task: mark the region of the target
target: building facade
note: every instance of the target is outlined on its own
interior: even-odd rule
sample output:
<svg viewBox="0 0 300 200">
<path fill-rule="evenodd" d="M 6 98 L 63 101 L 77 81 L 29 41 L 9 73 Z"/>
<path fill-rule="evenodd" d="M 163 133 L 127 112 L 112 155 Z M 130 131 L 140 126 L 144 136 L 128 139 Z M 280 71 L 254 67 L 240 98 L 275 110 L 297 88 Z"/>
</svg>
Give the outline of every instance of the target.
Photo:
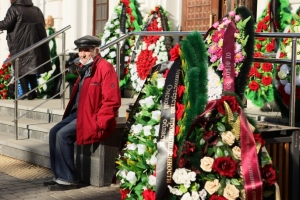
<svg viewBox="0 0 300 200">
<path fill-rule="evenodd" d="M 115 7 L 119 2 L 119 0 L 32 0 L 34 4 L 40 8 L 44 14 L 45 18 L 50 15 L 54 17 L 54 29 L 59 30 L 71 24 L 71 28 L 66 33 L 66 49 L 69 51 L 74 51 L 75 46 L 73 42 L 75 39 L 88 34 L 93 35 L 97 35 L 102 32 L 103 27 L 106 21 L 113 12 Z M 268 0 L 231 0 L 176 0 L 137 0 L 142 16 L 157 5 L 161 5 L 169 14 L 168 18 L 171 22 L 171 27 L 173 31 L 177 31 L 181 30 L 185 31 L 194 30 L 198 30 L 203 31 L 210 27 L 210 23 L 212 23 L 237 4 L 254 5 L 257 3 L 257 8 L 251 8 L 257 11 L 257 16 L 259 16 L 267 4 Z M 9 54 L 6 39 L 6 32 L 4 31 L 0 36 L 0 58 L 1 62 L 5 60 Z M 10 0 L 0 0 L 0 20 L 4 19 L 6 12 L 10 5 Z M 300 0 L 290 0 L 294 12 L 300 6 Z M 61 35 L 56 38 L 57 42 L 58 53 L 61 53 Z"/>
</svg>

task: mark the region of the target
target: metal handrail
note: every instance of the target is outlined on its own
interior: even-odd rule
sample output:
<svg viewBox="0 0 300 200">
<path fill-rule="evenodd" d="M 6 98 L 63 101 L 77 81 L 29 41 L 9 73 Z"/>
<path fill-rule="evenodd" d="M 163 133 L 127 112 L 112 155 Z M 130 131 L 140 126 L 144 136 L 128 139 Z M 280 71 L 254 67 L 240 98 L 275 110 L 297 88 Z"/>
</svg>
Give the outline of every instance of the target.
<svg viewBox="0 0 300 200">
<path fill-rule="evenodd" d="M 253 37 L 278 38 L 292 38 L 292 58 L 290 59 L 262 58 L 253 58 L 253 62 L 263 62 L 280 63 L 291 64 L 292 69 L 291 74 L 291 93 L 289 115 L 289 126 L 295 126 L 295 101 L 296 93 L 295 95 L 296 81 L 295 77 L 296 71 L 296 64 L 300 64 L 300 60 L 296 60 L 296 54 L 297 38 L 300 38 L 300 33 L 255 33 Z M 116 69 L 119 80 L 120 80 L 120 42 L 130 37 L 135 36 L 185 36 L 193 32 L 185 31 L 181 32 L 175 31 L 165 31 L 161 32 L 151 31 L 141 31 L 137 32 L 131 32 L 120 36 L 120 37 L 113 41 L 100 47 L 101 51 L 106 49 L 114 45 L 117 45 Z M 6 60 L 5 59 L 4 63 L 10 62 L 14 60 L 18 63 L 19 57 L 25 54 L 32 49 L 37 47 L 53 38 L 57 35 L 63 33 L 62 58 L 62 70 L 64 73 L 65 61 L 65 31 L 72 27 L 67 25 L 67 27 L 46 38 Z M 65 107 L 65 75 L 66 74 L 62 73 L 62 85 L 64 89 L 62 93 L 62 104 L 63 110 Z M 17 117 L 15 117 L 15 129 L 16 137 L 18 140 L 18 121 Z M 16 102 L 15 107 L 15 116 L 17 115 L 18 104 Z M 205 32 L 200 32 L 200 34 L 205 35 Z M 51 99 L 50 97 L 47 101 Z M 34 109 L 38 107 L 37 105 Z"/>
<path fill-rule="evenodd" d="M 27 111 L 27 112 L 20 116 L 18 116 L 18 83 L 19 79 L 23 77 L 33 71 L 33 70 L 30 71 L 19 77 L 19 58 L 27 53 L 32 50 L 38 47 L 54 38 L 60 34 L 62 34 L 62 53 L 60 54 L 62 57 L 62 72 L 58 74 L 57 75 L 46 82 L 44 84 L 52 80 L 56 77 L 60 75 L 62 75 L 62 83 L 63 91 L 60 93 L 61 97 L 62 104 L 62 108 L 65 109 L 65 89 L 66 91 L 65 84 L 65 52 L 65 39 L 66 39 L 65 35 L 65 31 L 71 28 L 70 24 L 64 28 L 58 31 L 38 42 L 25 49 L 9 58 L 4 61 L 3 63 L 9 63 L 15 61 L 14 66 L 15 70 L 14 68 L 15 75 L 14 73 L 15 90 L 14 111 L 14 130 L 16 138 L 17 141 L 18 139 L 18 120 L 29 112 L 33 111 L 35 109 L 41 105 L 45 103 L 51 99 L 57 96 L 58 94 L 55 95 L 49 99 L 47 99 L 43 102 L 32 109 Z M 35 69 L 39 68 L 45 64 L 52 61 L 55 58 L 51 58 L 50 60 L 36 67 Z M 30 93 L 34 90 L 38 88 L 37 87 L 32 89 L 24 95 L 26 95 Z"/>
</svg>

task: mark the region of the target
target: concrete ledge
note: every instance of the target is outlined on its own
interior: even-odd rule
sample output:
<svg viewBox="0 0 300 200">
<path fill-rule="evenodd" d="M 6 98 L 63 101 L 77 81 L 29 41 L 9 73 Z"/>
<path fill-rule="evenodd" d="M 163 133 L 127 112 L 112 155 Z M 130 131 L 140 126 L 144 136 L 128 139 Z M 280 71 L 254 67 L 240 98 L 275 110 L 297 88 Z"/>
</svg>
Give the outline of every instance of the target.
<svg viewBox="0 0 300 200">
<path fill-rule="evenodd" d="M 77 146 L 76 164 L 76 168 L 81 181 L 85 182 L 85 183 L 100 187 L 107 186 L 111 185 L 113 177 L 116 171 L 115 168 L 115 160 L 118 155 L 120 150 L 120 146 L 123 133 L 125 126 L 125 119 L 123 123 L 118 122 L 118 125 L 113 134 L 109 136 L 106 140 L 96 144 Z"/>
</svg>

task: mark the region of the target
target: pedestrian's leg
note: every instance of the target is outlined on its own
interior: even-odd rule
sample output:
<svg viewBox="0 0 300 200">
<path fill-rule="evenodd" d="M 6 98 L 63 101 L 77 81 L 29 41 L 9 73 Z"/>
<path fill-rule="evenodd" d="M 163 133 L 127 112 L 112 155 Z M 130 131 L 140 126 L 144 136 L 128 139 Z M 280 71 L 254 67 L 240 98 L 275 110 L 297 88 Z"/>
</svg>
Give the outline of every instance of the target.
<svg viewBox="0 0 300 200">
<path fill-rule="evenodd" d="M 31 88 L 31 90 L 37 87 L 38 87 L 37 78 L 35 74 L 33 75 L 27 75 L 27 78 L 30 84 Z M 38 97 L 37 90 L 36 88 L 35 90 L 31 92 L 28 96 L 28 100 L 32 100 Z"/>
<path fill-rule="evenodd" d="M 56 171 L 56 159 L 55 155 L 56 147 L 57 144 L 56 143 L 57 134 L 61 128 L 62 128 L 68 124 L 75 119 L 76 119 L 77 114 L 75 112 L 64 119 L 53 127 L 51 129 L 49 133 L 49 148 L 50 156 L 51 168 L 55 178 L 59 177 Z"/>
<path fill-rule="evenodd" d="M 74 119 L 74 120 L 59 130 L 56 135 L 55 159 L 55 165 L 56 169 L 55 170 L 57 174 L 57 183 L 68 185 L 71 185 L 78 184 L 78 180 L 76 172 L 76 170 L 74 162 L 74 144 L 76 140 L 76 119 Z"/>
</svg>

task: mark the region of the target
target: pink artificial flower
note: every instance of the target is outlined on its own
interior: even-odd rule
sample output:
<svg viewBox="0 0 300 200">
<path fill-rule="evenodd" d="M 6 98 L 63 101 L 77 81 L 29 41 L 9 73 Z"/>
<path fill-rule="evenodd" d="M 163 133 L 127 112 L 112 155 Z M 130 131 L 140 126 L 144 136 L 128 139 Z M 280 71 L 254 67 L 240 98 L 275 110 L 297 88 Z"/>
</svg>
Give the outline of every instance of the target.
<svg viewBox="0 0 300 200">
<path fill-rule="evenodd" d="M 236 15 L 235 18 L 236 23 L 237 22 L 241 20 L 241 19 L 240 15 Z"/>
<path fill-rule="evenodd" d="M 217 29 L 219 25 L 219 22 L 215 22 L 212 26 L 213 26 L 213 28 Z"/>
<path fill-rule="evenodd" d="M 222 63 L 221 62 L 218 66 L 218 70 L 223 71 L 224 67 L 224 64 Z"/>
<path fill-rule="evenodd" d="M 238 77 L 239 72 L 237 71 L 235 71 L 235 77 Z"/>
<path fill-rule="evenodd" d="M 242 52 L 238 52 L 235 56 L 235 63 L 238 63 L 244 60 L 244 56 L 243 56 Z"/>
<path fill-rule="evenodd" d="M 222 20 L 224 21 L 228 19 L 228 17 L 224 17 Z"/>
<path fill-rule="evenodd" d="M 217 43 L 221 38 L 223 38 L 225 30 L 223 29 L 219 30 L 221 31 L 215 31 L 213 35 L 212 36 L 212 40 Z"/>
<path fill-rule="evenodd" d="M 224 22 L 224 23 L 227 27 L 231 22 L 231 20 L 230 19 L 226 19 Z"/>
<path fill-rule="evenodd" d="M 214 43 L 209 47 L 208 52 L 211 54 L 215 53 L 218 49 L 218 47 L 216 43 Z"/>
<path fill-rule="evenodd" d="M 237 43 L 235 43 L 234 48 L 234 52 L 236 53 L 240 52 L 242 48 L 241 44 Z"/>
<path fill-rule="evenodd" d="M 216 55 L 212 55 L 210 61 L 211 62 L 213 63 L 217 61 L 218 57 Z"/>
<path fill-rule="evenodd" d="M 230 17 L 234 17 L 236 15 L 235 11 L 230 11 L 229 14 Z"/>
</svg>

